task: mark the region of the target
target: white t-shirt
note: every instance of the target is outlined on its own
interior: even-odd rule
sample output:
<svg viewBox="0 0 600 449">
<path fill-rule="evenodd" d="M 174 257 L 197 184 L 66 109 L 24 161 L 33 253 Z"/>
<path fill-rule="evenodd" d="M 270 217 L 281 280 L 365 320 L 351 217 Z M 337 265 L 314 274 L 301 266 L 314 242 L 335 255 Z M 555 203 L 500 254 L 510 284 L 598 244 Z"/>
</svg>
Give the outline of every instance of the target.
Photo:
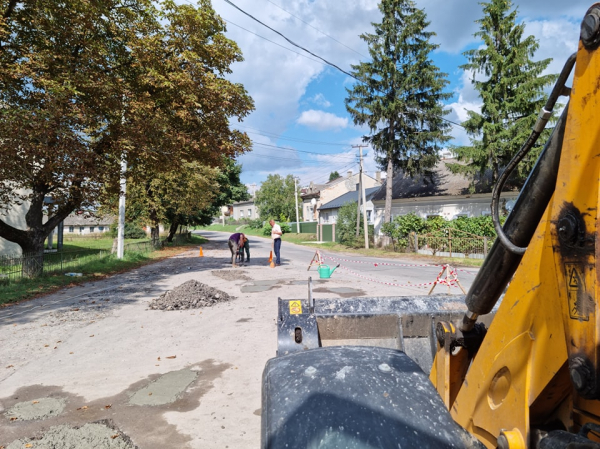
<svg viewBox="0 0 600 449">
<path fill-rule="evenodd" d="M 281 228 L 278 224 L 275 223 L 272 228 L 271 236 L 273 240 L 281 237 Z M 276 232 L 278 233 L 275 233 Z"/>
</svg>

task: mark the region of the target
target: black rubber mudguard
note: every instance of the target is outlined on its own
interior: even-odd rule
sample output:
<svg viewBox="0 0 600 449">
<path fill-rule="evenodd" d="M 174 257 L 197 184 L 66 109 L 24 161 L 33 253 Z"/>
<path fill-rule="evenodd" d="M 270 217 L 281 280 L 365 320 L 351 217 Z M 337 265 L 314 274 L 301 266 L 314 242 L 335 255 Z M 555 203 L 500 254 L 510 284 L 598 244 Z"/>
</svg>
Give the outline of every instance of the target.
<svg viewBox="0 0 600 449">
<path fill-rule="evenodd" d="M 293 448 L 346 448 L 350 449 L 397 448 L 485 448 L 482 444 L 461 427 L 455 423 L 427 376 L 412 359 L 402 352 L 394 349 L 372 347 L 340 346 L 307 350 L 269 360 L 263 374 L 262 407 L 262 447 L 266 449 Z"/>
</svg>

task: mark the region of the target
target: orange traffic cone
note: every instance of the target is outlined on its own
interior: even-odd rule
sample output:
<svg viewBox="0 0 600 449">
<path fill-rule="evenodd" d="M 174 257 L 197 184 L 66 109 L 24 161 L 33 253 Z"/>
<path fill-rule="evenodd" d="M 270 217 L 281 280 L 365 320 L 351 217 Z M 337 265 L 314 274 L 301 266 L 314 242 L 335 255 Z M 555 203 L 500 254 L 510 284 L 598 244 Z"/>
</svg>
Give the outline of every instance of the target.
<svg viewBox="0 0 600 449">
<path fill-rule="evenodd" d="M 270 265 L 270 267 L 273 268 L 275 267 L 275 265 L 273 261 L 273 253 L 271 250 L 269 259 Z"/>
<path fill-rule="evenodd" d="M 203 250 L 201 246 L 199 249 L 199 257 L 203 257 Z"/>
</svg>

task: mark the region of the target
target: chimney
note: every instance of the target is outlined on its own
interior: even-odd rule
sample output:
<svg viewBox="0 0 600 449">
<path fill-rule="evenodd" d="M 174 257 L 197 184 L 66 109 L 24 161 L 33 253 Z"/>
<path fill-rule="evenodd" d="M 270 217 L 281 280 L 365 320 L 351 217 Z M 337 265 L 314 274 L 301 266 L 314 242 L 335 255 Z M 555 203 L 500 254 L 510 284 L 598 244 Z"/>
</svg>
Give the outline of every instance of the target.
<svg viewBox="0 0 600 449">
<path fill-rule="evenodd" d="M 352 170 L 349 170 L 347 173 L 349 179 L 351 177 L 353 173 Z"/>
<path fill-rule="evenodd" d="M 376 181 L 380 183 L 381 183 L 381 173 L 380 171 L 376 171 Z"/>
</svg>

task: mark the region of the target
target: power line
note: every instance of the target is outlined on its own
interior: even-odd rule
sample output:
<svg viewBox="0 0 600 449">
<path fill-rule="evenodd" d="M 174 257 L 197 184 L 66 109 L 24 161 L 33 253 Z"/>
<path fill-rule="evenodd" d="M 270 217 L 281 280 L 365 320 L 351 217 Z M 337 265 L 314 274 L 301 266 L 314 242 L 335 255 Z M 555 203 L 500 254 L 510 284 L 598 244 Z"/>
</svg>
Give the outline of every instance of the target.
<svg viewBox="0 0 600 449">
<path fill-rule="evenodd" d="M 323 65 L 325 65 L 324 63 L 318 60 L 309 57 L 284 46 L 273 41 L 241 26 L 236 24 L 231 21 L 227 19 L 223 18 L 226 22 L 237 27 L 250 33 L 254 35 L 271 43 L 289 51 L 298 55 L 305 58 Z"/>
<path fill-rule="evenodd" d="M 246 129 L 251 129 L 259 132 L 254 133 L 250 132 L 248 133 L 254 134 L 263 135 L 280 139 L 312 144 L 319 145 L 339 146 L 348 147 L 348 144 L 337 143 L 331 142 L 319 141 L 304 139 L 297 138 L 285 137 L 283 135 L 267 131 L 261 130 L 257 128 L 247 126 L 237 125 L 235 126 Z"/>
<path fill-rule="evenodd" d="M 334 156 L 339 158 L 343 158 L 347 159 L 350 158 L 354 159 L 354 157 L 343 155 L 312 152 L 304 150 L 300 150 L 292 148 L 273 145 L 253 141 L 252 140 L 253 144 L 266 147 L 285 150 L 298 152 L 321 156 Z"/>
<path fill-rule="evenodd" d="M 229 0 L 223 0 L 228 4 L 260 24 L 274 32 L 282 37 L 291 44 L 296 47 L 323 61 L 326 64 L 331 66 L 335 68 L 341 72 L 351 77 L 360 81 L 359 79 L 350 73 L 342 69 L 338 66 L 325 59 L 303 47 L 297 44 L 293 41 L 280 32 L 269 26 L 255 17 L 240 8 Z"/>
<path fill-rule="evenodd" d="M 280 9 L 284 11 L 293 17 L 299 20 L 317 31 L 336 42 L 357 54 L 366 58 L 368 58 L 368 57 L 355 50 L 341 42 L 336 39 L 328 34 L 315 27 L 309 23 L 285 9 L 279 5 L 275 3 L 270 0 L 266 0 L 275 6 Z"/>
<path fill-rule="evenodd" d="M 282 37 L 291 44 L 296 47 L 306 52 L 322 61 L 326 64 L 333 67 L 341 72 L 354 79 L 363 84 L 363 81 L 351 73 L 346 71 L 342 69 L 338 66 L 307 49 L 301 46 L 290 39 L 280 32 L 269 26 L 252 15 L 242 9 L 229 0 L 222 0 L 224 1 L 245 15 L 249 17 L 253 20 L 277 34 Z M 464 128 L 464 126 L 448 119 L 442 116 L 439 116 L 440 119 L 447 122 L 459 127 Z M 381 93 L 385 92 L 377 90 Z"/>
</svg>

